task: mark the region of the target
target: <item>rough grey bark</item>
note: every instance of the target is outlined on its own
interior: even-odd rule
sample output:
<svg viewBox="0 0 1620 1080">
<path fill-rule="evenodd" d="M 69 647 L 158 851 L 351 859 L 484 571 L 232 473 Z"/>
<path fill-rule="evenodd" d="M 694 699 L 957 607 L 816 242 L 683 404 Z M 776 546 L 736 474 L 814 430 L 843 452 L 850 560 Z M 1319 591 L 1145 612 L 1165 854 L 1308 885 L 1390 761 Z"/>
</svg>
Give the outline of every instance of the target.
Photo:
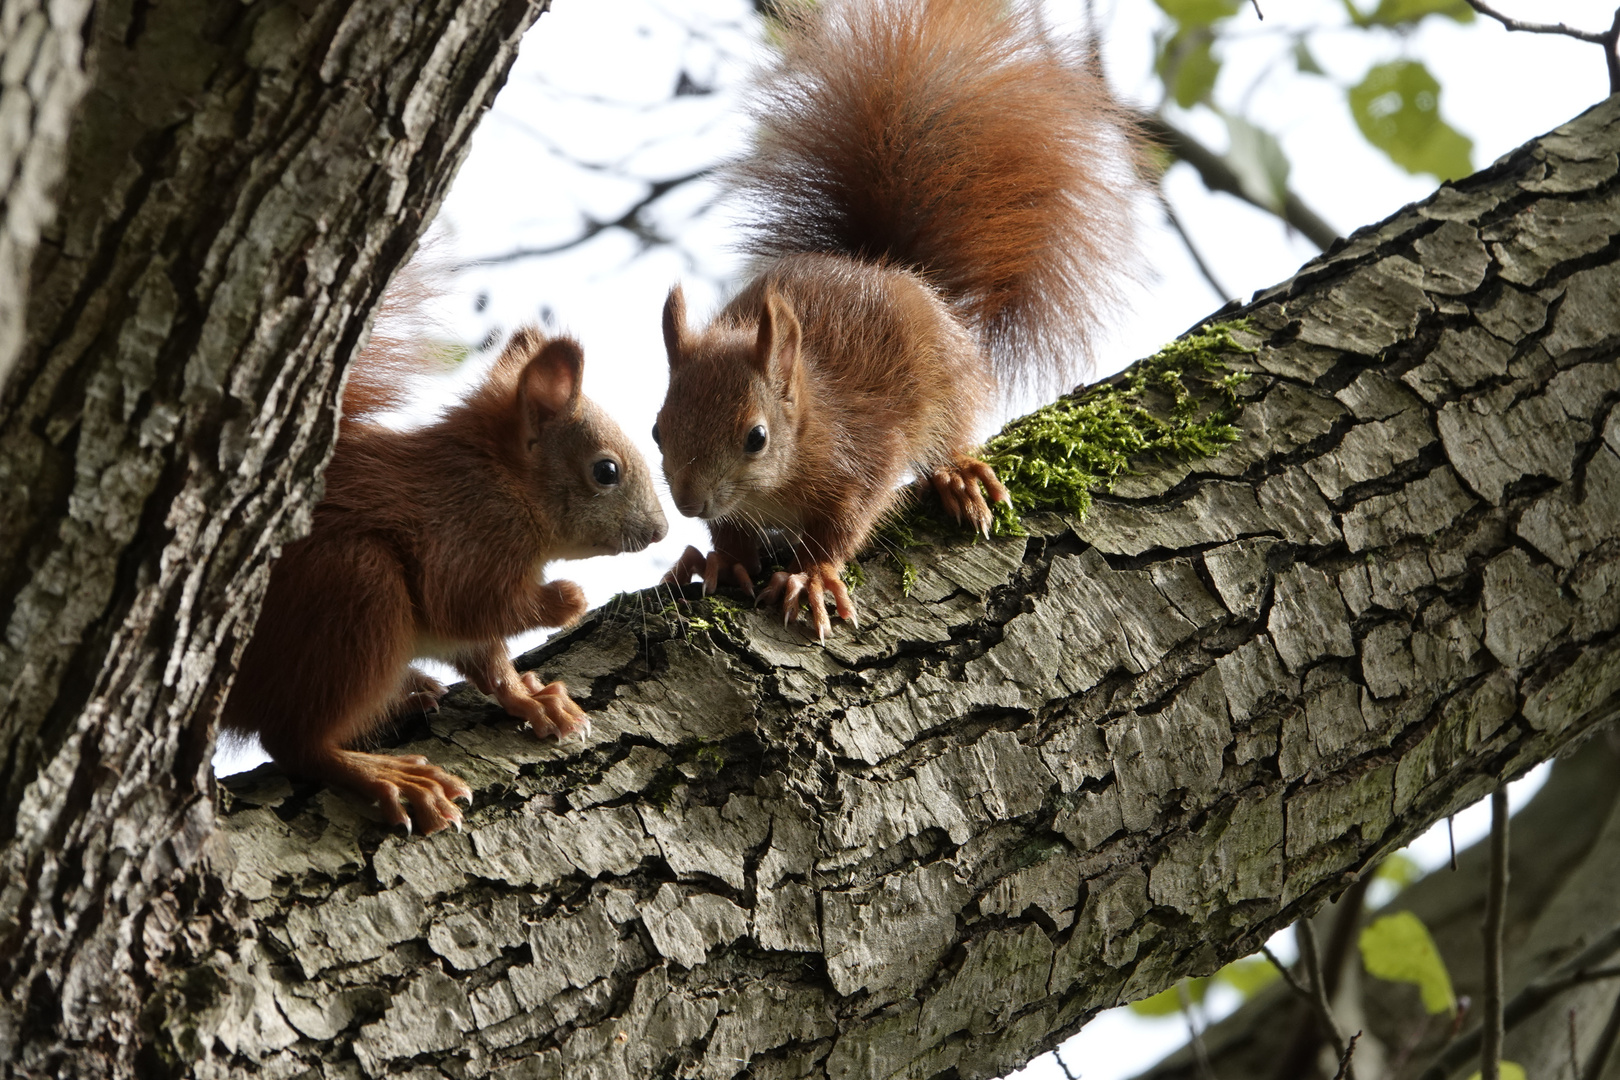
<svg viewBox="0 0 1620 1080">
<path fill-rule="evenodd" d="M 1414 834 L 1620 714 L 1620 375 L 1618 97 L 1488 169 L 1358 235 L 1237 313 L 1250 317 L 1242 440 L 1209 461 L 1147 464 L 1081 521 L 1038 515 L 1028 536 L 909 553 L 920 573 L 909 597 L 885 557 L 866 561 L 860 631 L 841 626 L 824 649 L 762 617 L 703 608 L 689 621 L 655 594 L 625 598 L 525 661 L 549 678 L 566 678 L 594 715 L 594 733 L 577 743 L 543 744 L 493 707 L 461 690 L 411 744 L 479 789 L 467 830 L 422 839 L 383 833 L 353 799 L 261 774 L 229 795 L 230 888 L 247 901 L 258 934 L 168 984 L 151 1011 L 200 1076 L 231 1073 L 555 1077 L 988 1077 L 1020 1064 L 1106 1008 L 1218 967 L 1314 909 Z"/>
<path fill-rule="evenodd" d="M 1511 887 L 1508 894 L 1506 987 L 1509 1001 L 1530 982 L 1564 966 L 1620 924 L 1620 804 L 1620 732 L 1613 728 L 1555 764 L 1549 783 L 1512 821 Z M 1345 1025 L 1365 1032 L 1356 1052 L 1357 1074 L 1373 1080 L 1392 1074 L 1416 1078 L 1451 1036 L 1450 1017 L 1427 1018 L 1415 988 L 1360 975 L 1353 942 L 1335 1005 Z M 1481 1001 L 1480 935 L 1488 862 L 1484 844 L 1459 853 L 1457 872 L 1440 869 L 1401 894 L 1388 908 L 1361 915 L 1360 925 L 1394 910 L 1411 910 L 1428 926 L 1453 978 L 1458 995 Z M 1212 1067 L 1218 1076 L 1289 1080 L 1302 1076 L 1332 1076 L 1325 1062 L 1308 1060 L 1291 1072 L 1284 1064 L 1305 1012 L 1279 983 L 1203 1034 Z M 1564 990 L 1508 1031 L 1505 1058 L 1524 1066 L 1529 1077 L 1569 1077 L 1569 1011 L 1576 1012 L 1576 1052 L 1583 1071 L 1620 992 L 1620 979 L 1593 981 Z M 1197 1080 L 1202 1075 L 1191 1055 L 1183 1050 L 1142 1075 L 1153 1080 Z M 1325 940 L 1337 913 L 1333 904 L 1316 916 L 1317 933 Z M 1611 1061 L 1605 1078 L 1620 1077 L 1620 1061 Z M 1458 1074 L 1465 1076 L 1479 1069 L 1477 1055 Z M 1612 957 L 1593 966 L 1612 966 Z"/>
<path fill-rule="evenodd" d="M 217 709 L 279 543 L 303 529 L 330 443 L 339 376 L 384 285 L 432 214 L 539 6 L 529 0 L 116 1 L 90 4 L 6 0 L 0 11 L 0 207 L 0 619 L 0 1061 L 15 1075 L 118 1075 L 159 1065 L 137 1015 L 157 981 L 232 943 L 244 924 L 207 863 L 216 846 L 209 769 Z M 29 281 L 19 344 L 18 281 Z"/>
<path fill-rule="evenodd" d="M 6 384 L 8 373 L 22 346 L 29 271 L 42 231 L 54 217 L 56 190 L 65 163 L 67 138 L 72 117 L 87 84 L 84 69 L 84 25 L 91 8 L 90 0 L 47 3 L 42 0 L 0 0 L 0 219 L 5 225 L 0 231 L 0 388 Z"/>
</svg>

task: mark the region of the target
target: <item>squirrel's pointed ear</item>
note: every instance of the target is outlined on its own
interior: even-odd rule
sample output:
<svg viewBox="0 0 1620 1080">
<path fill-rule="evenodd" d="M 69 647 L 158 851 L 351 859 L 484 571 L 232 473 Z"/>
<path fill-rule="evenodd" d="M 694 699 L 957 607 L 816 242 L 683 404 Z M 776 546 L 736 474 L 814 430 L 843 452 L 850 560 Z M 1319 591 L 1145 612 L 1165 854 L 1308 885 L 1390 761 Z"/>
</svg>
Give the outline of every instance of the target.
<svg viewBox="0 0 1620 1080">
<path fill-rule="evenodd" d="M 686 324 L 686 314 L 683 291 L 681 285 L 677 284 L 670 289 L 663 311 L 662 324 L 665 343 L 669 361 L 672 366 L 684 359 L 685 352 L 689 344 L 689 335 Z"/>
<path fill-rule="evenodd" d="M 777 386 L 791 386 L 798 369 L 800 359 L 801 329 L 790 303 L 767 284 L 760 320 L 755 353 L 755 364 L 761 375 Z"/>
<path fill-rule="evenodd" d="M 578 343 L 568 338 L 558 338 L 547 342 L 525 367 L 520 378 L 519 391 L 529 436 L 533 436 L 538 425 L 559 417 L 571 419 L 578 415 L 581 407 L 581 388 L 584 353 Z"/>
</svg>

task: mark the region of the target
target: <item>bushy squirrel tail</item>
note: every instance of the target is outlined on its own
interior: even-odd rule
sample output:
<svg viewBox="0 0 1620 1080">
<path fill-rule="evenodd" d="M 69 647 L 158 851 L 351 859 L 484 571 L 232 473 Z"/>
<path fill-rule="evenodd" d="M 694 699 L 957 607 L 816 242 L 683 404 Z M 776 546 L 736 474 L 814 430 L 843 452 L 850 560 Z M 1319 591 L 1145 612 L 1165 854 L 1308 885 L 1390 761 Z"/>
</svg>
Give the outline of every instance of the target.
<svg viewBox="0 0 1620 1080">
<path fill-rule="evenodd" d="M 364 422 L 378 414 L 401 408 L 410 402 L 413 383 L 422 378 L 445 373 L 450 368 L 451 348 L 442 341 L 442 331 L 429 313 L 430 304 L 441 295 L 440 276 L 432 262 L 417 258 L 401 268 L 383 295 L 366 345 L 350 364 L 341 398 L 343 423 Z"/>
<path fill-rule="evenodd" d="M 788 7 L 782 21 L 780 62 L 760 77 L 752 108 L 758 125 L 754 151 L 729 172 L 729 185 L 750 211 L 748 250 L 763 257 L 825 251 L 917 270 L 938 288 L 962 320 L 977 331 L 1001 384 L 1064 385 L 1085 366 L 1090 337 L 1130 274 L 1137 145 L 1121 109 L 1077 49 L 1054 42 L 1028 10 L 1003 0 L 822 0 Z"/>
</svg>

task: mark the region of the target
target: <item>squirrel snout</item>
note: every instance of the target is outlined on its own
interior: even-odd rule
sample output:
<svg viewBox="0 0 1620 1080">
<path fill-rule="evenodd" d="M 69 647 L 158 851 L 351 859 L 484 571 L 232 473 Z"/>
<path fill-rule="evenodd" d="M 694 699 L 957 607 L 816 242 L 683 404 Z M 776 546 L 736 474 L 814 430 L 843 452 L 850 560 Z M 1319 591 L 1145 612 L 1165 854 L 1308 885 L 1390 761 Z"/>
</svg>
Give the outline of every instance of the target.
<svg viewBox="0 0 1620 1080">
<path fill-rule="evenodd" d="M 655 510 L 656 517 L 643 520 L 635 525 L 628 525 L 624 531 L 622 551 L 627 552 L 636 552 L 662 540 L 667 534 L 668 529 L 667 522 L 661 510 Z"/>
<path fill-rule="evenodd" d="M 685 485 L 672 485 L 671 493 L 677 508 L 683 516 L 705 518 L 709 516 L 712 504 L 712 497 Z"/>
</svg>

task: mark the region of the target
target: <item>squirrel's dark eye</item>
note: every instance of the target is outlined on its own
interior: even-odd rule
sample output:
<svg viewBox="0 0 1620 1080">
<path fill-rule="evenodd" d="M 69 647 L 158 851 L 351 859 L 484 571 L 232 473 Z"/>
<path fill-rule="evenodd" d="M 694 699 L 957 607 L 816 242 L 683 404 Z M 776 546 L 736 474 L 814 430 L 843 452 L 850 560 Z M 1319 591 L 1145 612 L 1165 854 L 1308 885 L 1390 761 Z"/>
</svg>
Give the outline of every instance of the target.
<svg viewBox="0 0 1620 1080">
<path fill-rule="evenodd" d="M 620 479 L 620 470 L 618 464 L 610 459 L 601 459 L 594 463 L 592 470 L 592 476 L 596 483 L 605 487 L 617 485 Z"/>
<path fill-rule="evenodd" d="M 766 429 L 762 424 L 753 428 L 746 437 L 744 446 L 745 452 L 752 454 L 761 452 L 767 443 L 767 434 Z"/>
<path fill-rule="evenodd" d="M 656 420 L 652 428 L 651 435 L 655 445 L 661 446 L 661 442 L 659 426 Z"/>
</svg>

